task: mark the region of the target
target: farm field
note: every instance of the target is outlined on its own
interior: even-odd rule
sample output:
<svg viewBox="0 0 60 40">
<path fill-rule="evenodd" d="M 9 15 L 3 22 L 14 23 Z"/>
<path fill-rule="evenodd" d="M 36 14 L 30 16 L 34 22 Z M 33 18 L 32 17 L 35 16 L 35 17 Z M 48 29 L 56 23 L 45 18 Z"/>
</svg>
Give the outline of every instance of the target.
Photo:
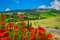
<svg viewBox="0 0 60 40">
<path fill-rule="evenodd" d="M 60 29 L 60 16 L 56 16 L 58 17 L 54 17 L 46 19 L 36 20 L 31 20 L 29 21 L 33 24 L 32 25 L 36 26 L 40 25 L 41 27 L 45 27 L 54 28 L 58 27 L 56 28 Z"/>
</svg>

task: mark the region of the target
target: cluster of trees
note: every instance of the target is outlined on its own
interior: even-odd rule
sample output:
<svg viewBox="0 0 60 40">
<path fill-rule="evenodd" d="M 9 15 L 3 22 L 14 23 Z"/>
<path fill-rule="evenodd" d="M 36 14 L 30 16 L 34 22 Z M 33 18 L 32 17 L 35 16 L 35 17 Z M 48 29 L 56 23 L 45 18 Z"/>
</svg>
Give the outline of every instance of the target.
<svg viewBox="0 0 60 40">
<path fill-rule="evenodd" d="M 26 12 L 25 15 L 26 17 L 24 18 L 29 19 L 44 19 L 55 16 L 59 13 L 58 12 L 50 11 L 46 12 Z"/>
</svg>

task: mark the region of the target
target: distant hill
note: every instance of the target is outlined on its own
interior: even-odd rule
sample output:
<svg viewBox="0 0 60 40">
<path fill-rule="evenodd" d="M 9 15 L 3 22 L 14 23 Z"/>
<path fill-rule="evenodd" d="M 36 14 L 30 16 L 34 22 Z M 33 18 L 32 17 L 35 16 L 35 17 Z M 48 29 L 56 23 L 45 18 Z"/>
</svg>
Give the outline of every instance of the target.
<svg viewBox="0 0 60 40">
<path fill-rule="evenodd" d="M 21 10 L 17 9 L 17 10 L 6 11 L 0 12 L 0 13 L 11 12 L 48 12 L 48 11 L 53 12 L 56 13 L 54 12 L 58 13 L 59 12 L 60 14 L 60 10 L 52 9 L 48 9 L 44 8 L 46 9 L 40 8 L 39 9 L 37 8 L 33 9 L 27 9 Z"/>
</svg>

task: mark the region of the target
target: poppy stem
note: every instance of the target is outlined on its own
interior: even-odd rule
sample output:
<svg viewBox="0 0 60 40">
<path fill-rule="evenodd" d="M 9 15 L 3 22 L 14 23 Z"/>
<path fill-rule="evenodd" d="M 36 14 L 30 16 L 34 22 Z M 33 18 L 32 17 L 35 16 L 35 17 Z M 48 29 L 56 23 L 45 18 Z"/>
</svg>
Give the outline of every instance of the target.
<svg viewBox="0 0 60 40">
<path fill-rule="evenodd" d="M 29 27 L 29 19 L 28 21 L 28 29 Z"/>
</svg>

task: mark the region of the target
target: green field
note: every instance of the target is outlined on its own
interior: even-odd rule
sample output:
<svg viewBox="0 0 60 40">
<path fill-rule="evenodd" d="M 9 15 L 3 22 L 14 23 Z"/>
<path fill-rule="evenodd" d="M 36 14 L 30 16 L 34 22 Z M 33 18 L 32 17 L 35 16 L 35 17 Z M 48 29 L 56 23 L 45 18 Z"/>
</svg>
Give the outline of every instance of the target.
<svg viewBox="0 0 60 40">
<path fill-rule="evenodd" d="M 4 13 L 5 14 L 6 16 L 5 20 L 3 20 L 7 23 L 11 22 L 10 21 L 14 22 L 14 24 L 18 24 L 17 23 L 25 20 L 27 23 L 28 25 L 28 21 L 29 19 L 29 23 L 33 23 L 31 24 L 36 27 L 36 26 L 47 27 L 51 28 L 60 29 L 60 12 L 56 11 L 50 11 L 46 10 L 49 12 L 26 12 L 25 14 L 25 11 L 23 15 L 19 15 L 19 16 L 23 17 L 24 20 L 21 20 L 18 18 L 18 13 L 17 15 L 13 15 L 13 13 L 11 16 L 10 13 L 7 12 L 6 14 Z M 1 13 L 0 15 L 0 21 L 1 19 Z M 8 14 L 10 15 L 6 15 L 7 14 Z"/>
<path fill-rule="evenodd" d="M 41 27 L 45 27 L 54 28 L 58 27 L 59 30 L 60 28 L 60 16 L 56 16 L 58 17 L 54 17 L 46 19 L 36 20 L 30 20 L 30 22 L 31 22 L 33 26 L 37 26 L 40 25 Z"/>
</svg>

